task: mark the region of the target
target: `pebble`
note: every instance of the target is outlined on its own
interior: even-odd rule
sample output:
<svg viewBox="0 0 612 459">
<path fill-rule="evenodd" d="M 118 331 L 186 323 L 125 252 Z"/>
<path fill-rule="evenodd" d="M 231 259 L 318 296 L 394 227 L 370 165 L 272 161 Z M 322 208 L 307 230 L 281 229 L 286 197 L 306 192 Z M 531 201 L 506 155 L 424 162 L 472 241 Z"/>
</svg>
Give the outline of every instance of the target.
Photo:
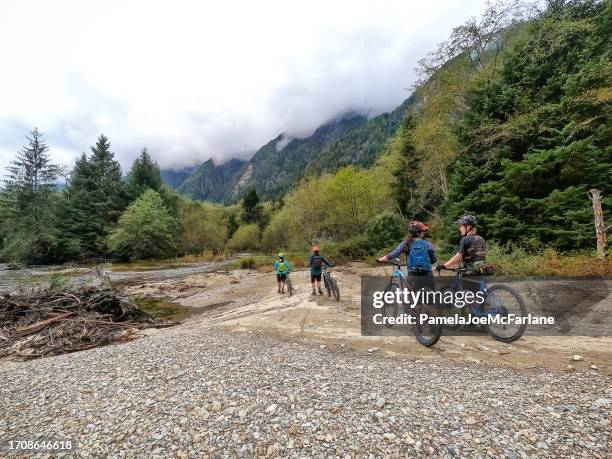
<svg viewBox="0 0 612 459">
<path fill-rule="evenodd" d="M 278 405 L 276 404 L 272 404 L 268 406 L 265 411 L 269 414 L 273 414 L 276 412 Z"/>
<path fill-rule="evenodd" d="M 179 326 L 124 344 L 26 362 L 0 362 L 0 431 L 2 438 L 56 438 L 59 433 L 78 442 L 78 457 L 311 457 L 315 458 L 382 457 L 607 457 L 609 450 L 610 379 L 601 372 L 560 372 L 532 369 L 525 371 L 456 360 L 405 361 L 372 354 L 344 352 L 328 347 L 320 353 L 319 344 L 291 343 L 256 334 L 224 333 L 197 326 Z"/>
</svg>

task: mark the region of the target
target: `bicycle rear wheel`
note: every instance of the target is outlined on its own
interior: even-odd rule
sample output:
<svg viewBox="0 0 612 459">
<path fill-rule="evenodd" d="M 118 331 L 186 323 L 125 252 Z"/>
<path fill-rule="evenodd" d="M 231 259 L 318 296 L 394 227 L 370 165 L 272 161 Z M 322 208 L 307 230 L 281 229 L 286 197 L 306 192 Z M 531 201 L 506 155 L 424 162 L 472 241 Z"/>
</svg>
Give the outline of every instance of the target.
<svg viewBox="0 0 612 459">
<path fill-rule="evenodd" d="M 288 293 L 290 297 L 292 296 L 294 292 L 293 287 L 291 281 L 289 277 L 287 277 L 286 280 L 286 285 Z"/>
<path fill-rule="evenodd" d="M 488 287 L 487 296 L 483 306 L 484 313 L 491 317 L 507 318 L 511 314 L 520 318 L 528 316 L 527 308 L 520 294 L 510 287 L 503 284 L 496 284 Z M 518 324 L 503 323 L 497 324 L 488 323 L 487 330 L 490 336 L 494 339 L 505 343 L 509 343 L 518 340 L 524 333 L 527 326 L 526 322 L 522 321 Z"/>
<path fill-rule="evenodd" d="M 338 286 L 336 280 L 332 278 L 331 281 L 332 293 L 336 301 L 340 301 L 340 294 Z"/>
<path fill-rule="evenodd" d="M 413 331 L 416 338 L 419 343 L 427 347 L 430 347 L 436 344 L 442 334 L 443 326 L 434 322 L 439 315 L 439 309 L 437 305 L 433 303 L 423 303 L 415 305 L 412 312 L 415 322 L 413 325 Z"/>
</svg>

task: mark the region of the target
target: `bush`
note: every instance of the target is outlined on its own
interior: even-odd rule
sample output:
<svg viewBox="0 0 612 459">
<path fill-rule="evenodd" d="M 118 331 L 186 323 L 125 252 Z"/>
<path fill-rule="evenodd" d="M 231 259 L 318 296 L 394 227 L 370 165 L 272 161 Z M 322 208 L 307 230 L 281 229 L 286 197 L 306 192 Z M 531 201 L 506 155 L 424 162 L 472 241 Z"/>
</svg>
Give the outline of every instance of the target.
<svg viewBox="0 0 612 459">
<path fill-rule="evenodd" d="M 289 212 L 283 209 L 273 217 L 270 223 L 263 232 L 261 246 L 263 250 L 271 252 L 279 251 L 281 247 L 288 247 L 293 245 L 295 236 L 301 234 L 297 230 Z"/>
<path fill-rule="evenodd" d="M 226 215 L 224 209 L 219 206 L 207 203 L 187 202 L 181 202 L 179 211 L 180 219 L 179 221 L 182 229 L 180 238 L 181 252 L 185 254 L 200 254 L 211 250 L 215 254 L 220 253 L 223 249 L 227 240 L 228 228 Z"/>
<path fill-rule="evenodd" d="M 346 262 L 356 260 L 363 260 L 373 253 L 373 249 L 365 235 L 359 235 L 352 238 L 339 242 L 334 243 L 330 242 L 321 245 L 323 255 L 335 264 L 345 263 Z"/>
<path fill-rule="evenodd" d="M 242 258 L 240 261 L 240 268 L 243 269 L 254 269 L 256 266 L 256 261 L 255 259 L 251 257 L 246 257 L 248 258 Z"/>
<path fill-rule="evenodd" d="M 68 278 L 62 274 L 58 273 L 52 273 L 49 278 L 49 288 L 52 290 L 60 291 L 66 288 L 70 283 Z"/>
<path fill-rule="evenodd" d="M 612 271 L 612 260 L 608 259 L 603 261 L 597 259 L 594 253 L 582 252 L 571 254 L 562 254 L 551 248 L 545 249 L 541 254 L 535 255 L 529 253 L 526 249 L 513 245 L 503 245 L 493 242 L 487 242 L 487 261 L 497 266 L 497 274 L 513 276 L 608 276 Z"/>
<path fill-rule="evenodd" d="M 175 243 L 173 237 L 176 231 L 176 219 L 171 216 L 160 195 L 155 191 L 148 189 L 135 201 L 131 204 L 121 216 L 117 227 L 108 238 L 108 245 L 113 254 L 121 258 L 143 259 L 150 258 L 163 258 L 169 256 L 175 252 Z"/>
<path fill-rule="evenodd" d="M 257 222 L 252 224 L 240 226 L 228 243 L 227 248 L 234 251 L 257 250 L 260 246 L 260 230 Z"/>
<path fill-rule="evenodd" d="M 365 233 L 369 244 L 372 249 L 378 250 L 389 246 L 400 241 L 405 233 L 406 225 L 404 218 L 397 214 L 389 212 L 385 212 L 378 215 L 371 220 L 367 226 Z"/>
<path fill-rule="evenodd" d="M 255 255 L 251 256 L 243 257 L 231 264 L 231 269 L 247 269 L 249 270 L 256 269 L 259 271 L 272 271 L 275 257 L 266 256 L 264 255 Z"/>
</svg>

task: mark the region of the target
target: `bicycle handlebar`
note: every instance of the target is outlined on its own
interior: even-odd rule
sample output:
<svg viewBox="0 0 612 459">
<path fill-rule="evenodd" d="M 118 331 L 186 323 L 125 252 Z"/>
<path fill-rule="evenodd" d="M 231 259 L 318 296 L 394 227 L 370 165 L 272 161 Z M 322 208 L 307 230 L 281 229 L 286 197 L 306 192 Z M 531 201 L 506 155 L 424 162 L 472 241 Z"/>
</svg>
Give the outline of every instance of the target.
<svg viewBox="0 0 612 459">
<path fill-rule="evenodd" d="M 454 268 L 450 268 L 442 266 L 441 270 L 446 270 L 456 272 L 460 272 L 462 273 L 467 271 L 466 269 L 462 267 Z"/>
<path fill-rule="evenodd" d="M 384 262 L 382 262 L 377 259 L 376 262 L 380 264 L 388 264 L 400 267 L 405 265 L 399 261 L 395 260 L 388 260 Z"/>
</svg>

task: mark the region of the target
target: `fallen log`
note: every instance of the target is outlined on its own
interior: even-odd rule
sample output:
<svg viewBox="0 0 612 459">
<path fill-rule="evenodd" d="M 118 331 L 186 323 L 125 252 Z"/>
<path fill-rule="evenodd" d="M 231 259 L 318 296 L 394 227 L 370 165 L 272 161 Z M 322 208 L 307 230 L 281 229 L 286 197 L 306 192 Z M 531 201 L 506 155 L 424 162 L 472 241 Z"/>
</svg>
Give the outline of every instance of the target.
<svg viewBox="0 0 612 459">
<path fill-rule="evenodd" d="M 33 324 L 28 326 L 15 328 L 15 331 L 22 336 L 25 336 L 29 334 L 34 333 L 48 326 L 54 322 L 70 316 L 74 314 L 70 312 L 62 315 L 58 315 L 42 321 Z"/>
</svg>

